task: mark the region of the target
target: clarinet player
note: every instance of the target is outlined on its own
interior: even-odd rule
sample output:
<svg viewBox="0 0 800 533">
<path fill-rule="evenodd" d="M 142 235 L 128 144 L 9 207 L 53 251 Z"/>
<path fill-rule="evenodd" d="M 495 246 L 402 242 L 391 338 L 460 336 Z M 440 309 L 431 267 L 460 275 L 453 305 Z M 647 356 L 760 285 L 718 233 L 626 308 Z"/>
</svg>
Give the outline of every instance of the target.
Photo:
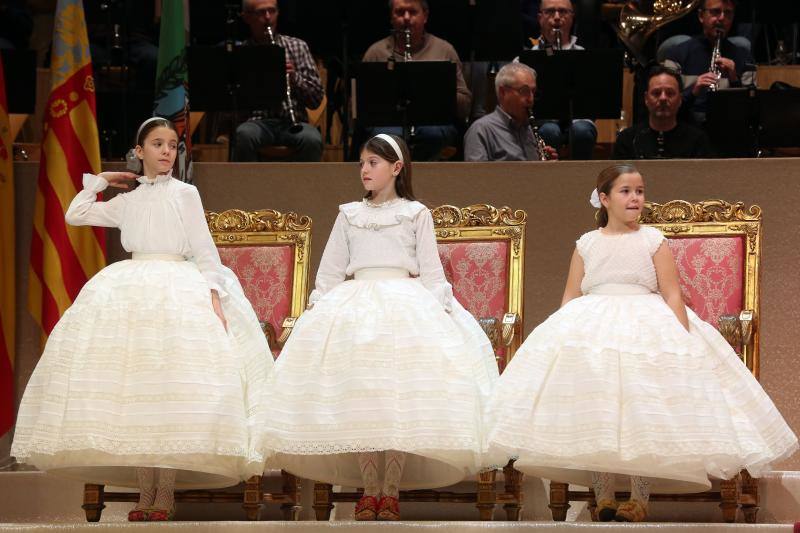
<svg viewBox="0 0 800 533">
<path fill-rule="evenodd" d="M 730 32 L 735 14 L 735 2 L 731 0 L 703 0 L 698 10 L 698 18 L 702 27 L 702 33 L 667 50 L 665 65 L 681 72 L 684 86 L 683 95 L 683 109 L 688 108 L 693 119 L 699 125 L 704 124 L 708 105 L 708 93 L 717 90 L 747 86 L 755 84 L 755 72 L 747 68 L 755 62 L 748 48 L 730 39 Z"/>
<path fill-rule="evenodd" d="M 527 65 L 520 63 L 509 63 L 499 70 L 495 79 L 495 87 L 498 104 L 495 111 L 480 118 L 471 125 L 464 138 L 465 161 L 536 161 L 557 159 L 558 153 L 554 148 L 547 146 L 530 123 L 530 111 L 533 106 L 536 87 L 536 72 Z"/>
<path fill-rule="evenodd" d="M 261 148 L 271 145 L 288 146 L 291 150 L 291 161 L 318 161 L 322 160 L 323 144 L 321 134 L 318 129 L 308 124 L 307 108 L 314 109 L 320 105 L 324 96 L 324 91 L 316 65 L 305 41 L 278 33 L 279 8 L 276 0 L 242 0 L 242 19 L 250 31 L 250 40 L 245 44 L 273 44 L 284 48 L 286 55 L 287 96 L 279 111 L 258 111 L 247 121 L 239 125 L 236 130 L 236 147 L 234 156 L 237 161 L 258 161 Z"/>
</svg>

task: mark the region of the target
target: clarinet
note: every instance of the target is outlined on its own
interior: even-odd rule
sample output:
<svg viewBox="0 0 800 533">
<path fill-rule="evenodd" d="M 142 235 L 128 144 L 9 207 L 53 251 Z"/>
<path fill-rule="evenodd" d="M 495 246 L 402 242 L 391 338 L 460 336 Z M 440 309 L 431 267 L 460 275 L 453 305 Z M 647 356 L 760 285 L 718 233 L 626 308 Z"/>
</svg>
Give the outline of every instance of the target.
<svg viewBox="0 0 800 533">
<path fill-rule="evenodd" d="M 285 100 L 291 123 L 289 128 L 289 132 L 295 134 L 300 132 L 303 128 L 302 124 L 297 121 L 292 99 L 290 75 L 287 69 L 285 73 L 286 87 L 286 93 Z M 265 35 L 273 46 L 279 46 L 276 41 L 271 27 L 268 23 L 265 27 Z"/>
<path fill-rule="evenodd" d="M 553 30 L 555 39 L 553 47 L 555 51 L 561 51 L 562 49 L 561 34 L 561 29 L 559 28 L 554 28 Z"/>
<path fill-rule="evenodd" d="M 533 114 L 533 110 L 531 107 L 528 111 L 528 121 L 538 152 L 540 161 L 546 161 L 551 159 L 545 148 L 546 144 L 544 140 L 539 133 L 538 128 L 535 122 L 535 118 Z"/>
<path fill-rule="evenodd" d="M 710 72 L 715 75 L 717 80 L 714 84 L 709 86 L 709 91 L 716 92 L 718 89 L 717 85 L 721 77 L 721 71 L 717 62 L 721 56 L 720 48 L 723 35 L 723 30 L 718 26 L 715 31 L 716 37 L 714 46 L 712 52 L 711 57 Z"/>
</svg>

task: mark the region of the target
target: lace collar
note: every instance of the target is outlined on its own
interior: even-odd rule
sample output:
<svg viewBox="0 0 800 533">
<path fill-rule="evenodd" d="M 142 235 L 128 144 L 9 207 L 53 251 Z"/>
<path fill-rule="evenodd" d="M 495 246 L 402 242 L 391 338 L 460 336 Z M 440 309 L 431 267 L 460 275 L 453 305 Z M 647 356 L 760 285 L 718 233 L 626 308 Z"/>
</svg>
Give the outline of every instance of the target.
<svg viewBox="0 0 800 533">
<path fill-rule="evenodd" d="M 152 185 L 164 183 L 168 182 L 172 177 L 172 170 L 171 170 L 165 174 L 156 175 L 155 179 L 151 179 L 144 175 L 137 178 L 137 182 L 143 185 Z"/>
</svg>

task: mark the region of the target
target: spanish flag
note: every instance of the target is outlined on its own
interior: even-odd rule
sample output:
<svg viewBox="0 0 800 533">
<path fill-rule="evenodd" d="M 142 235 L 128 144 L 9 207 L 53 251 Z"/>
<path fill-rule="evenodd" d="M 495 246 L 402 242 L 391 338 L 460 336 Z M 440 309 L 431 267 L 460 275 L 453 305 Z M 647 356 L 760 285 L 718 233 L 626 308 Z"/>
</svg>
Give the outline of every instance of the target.
<svg viewBox="0 0 800 533">
<path fill-rule="evenodd" d="M 15 401 L 14 392 L 15 319 L 15 254 L 13 154 L 3 64 L 0 56 L 0 437 L 13 427 Z"/>
<path fill-rule="evenodd" d="M 29 301 L 30 312 L 48 336 L 60 317 L 72 303 L 86 281 L 105 265 L 105 238 L 102 228 L 74 227 L 66 225 L 64 215 L 72 199 L 82 187 L 82 173 L 100 173 L 99 140 L 96 121 L 95 88 L 83 8 L 81 0 L 58 0 L 56 9 L 52 53 L 50 94 L 46 104 L 43 136 L 33 223 Z"/>
</svg>

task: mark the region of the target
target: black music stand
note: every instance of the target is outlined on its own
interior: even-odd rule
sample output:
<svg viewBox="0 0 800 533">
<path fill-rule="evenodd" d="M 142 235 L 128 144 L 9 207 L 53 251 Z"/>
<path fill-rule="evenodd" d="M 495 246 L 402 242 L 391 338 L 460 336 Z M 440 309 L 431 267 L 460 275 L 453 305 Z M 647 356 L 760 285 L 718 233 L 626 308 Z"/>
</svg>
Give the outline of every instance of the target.
<svg viewBox="0 0 800 533">
<path fill-rule="evenodd" d="M 758 90 L 754 88 L 721 90 L 709 95 L 705 127 L 717 154 L 723 157 L 758 157 L 764 148 L 800 147 L 800 90 Z"/>
<path fill-rule="evenodd" d="M 356 101 L 356 113 L 354 117 L 364 127 L 395 126 L 402 124 L 404 141 L 410 143 L 409 135 L 412 126 L 452 124 L 456 116 L 456 65 L 448 61 L 413 61 L 405 62 L 390 61 L 386 62 L 363 62 L 359 65 L 353 97 Z"/>
<path fill-rule="evenodd" d="M 534 114 L 538 120 L 557 120 L 569 123 L 576 118 L 601 119 L 619 119 L 622 108 L 622 79 L 624 54 L 622 50 L 602 49 L 598 50 L 564 50 L 549 54 L 546 50 L 527 50 L 520 54 L 519 61 L 533 68 L 537 73 L 537 90 L 534 102 Z"/>
<path fill-rule="evenodd" d="M 192 46 L 187 48 L 188 76 L 191 89 L 191 105 L 193 110 L 202 111 L 227 111 L 233 114 L 233 128 L 229 141 L 229 158 L 232 162 L 235 144 L 235 129 L 238 124 L 239 111 L 279 110 L 286 96 L 285 51 L 282 47 L 271 45 L 255 45 L 251 46 Z"/>
</svg>

